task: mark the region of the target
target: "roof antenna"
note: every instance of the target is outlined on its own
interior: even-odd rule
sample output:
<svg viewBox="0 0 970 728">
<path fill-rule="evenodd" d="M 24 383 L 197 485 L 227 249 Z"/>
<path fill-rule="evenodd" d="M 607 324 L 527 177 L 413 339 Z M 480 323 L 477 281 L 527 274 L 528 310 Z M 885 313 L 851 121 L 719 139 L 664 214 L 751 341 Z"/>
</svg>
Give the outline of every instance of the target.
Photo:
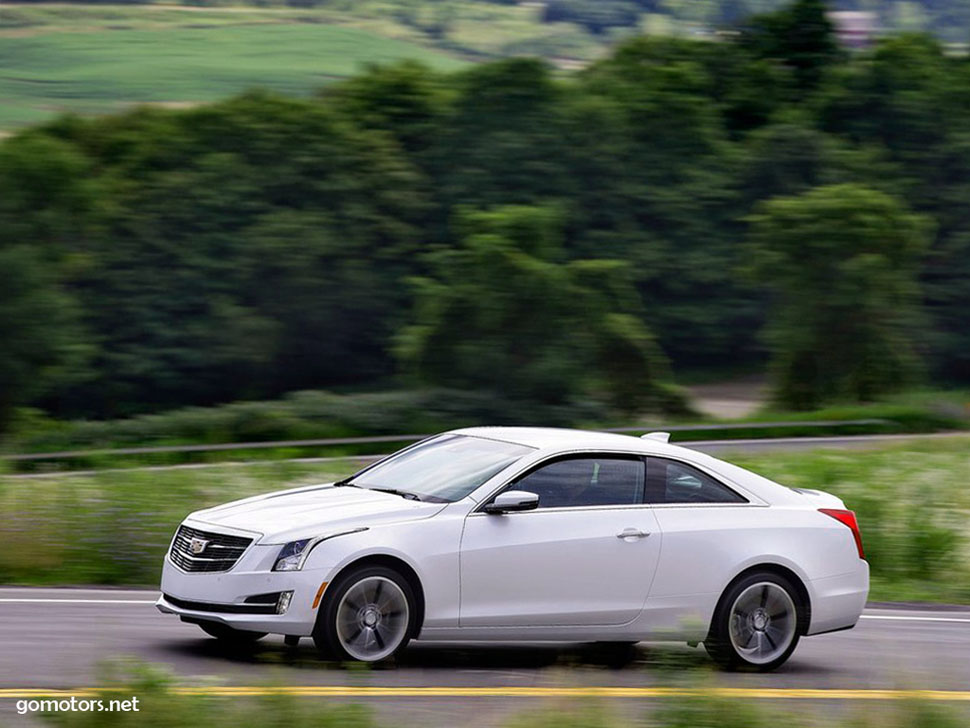
<svg viewBox="0 0 970 728">
<path fill-rule="evenodd" d="M 656 431 L 658 432 L 651 432 L 644 434 L 639 437 L 642 439 L 647 439 L 664 443 L 669 443 L 670 433 L 666 432 Z"/>
</svg>

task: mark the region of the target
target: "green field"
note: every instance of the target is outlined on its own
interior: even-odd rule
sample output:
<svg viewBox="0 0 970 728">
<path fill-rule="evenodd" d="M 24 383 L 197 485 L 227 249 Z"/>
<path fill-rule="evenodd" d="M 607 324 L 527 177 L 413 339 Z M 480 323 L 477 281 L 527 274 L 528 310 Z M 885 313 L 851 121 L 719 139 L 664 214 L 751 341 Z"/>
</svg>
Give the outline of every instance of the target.
<svg viewBox="0 0 970 728">
<path fill-rule="evenodd" d="M 211 466 L 189 469 L 101 471 L 93 475 L 64 475 L 30 479 L 0 476 L 0 584 L 156 584 L 165 549 L 177 524 L 192 510 L 259 493 L 331 480 L 354 471 L 360 463 L 348 460 L 314 464 L 289 461 Z M 911 443 L 869 450 L 844 450 L 728 456 L 730 460 L 789 485 L 823 489 L 841 496 L 858 514 L 873 578 L 871 597 L 877 600 L 923 600 L 970 603 L 970 436 L 962 435 L 930 442 Z"/>
<path fill-rule="evenodd" d="M 139 103 L 183 105 L 218 99 L 258 86 L 286 93 L 305 94 L 329 82 L 357 73 L 365 65 L 413 58 L 439 70 L 453 70 L 473 61 L 512 55 L 535 55 L 567 68 L 604 55 L 615 41 L 639 31 L 633 27 L 597 37 L 572 23 L 540 23 L 539 8 L 458 0 L 440 6 L 391 0 L 336 1 L 312 8 L 237 6 L 185 6 L 176 4 L 112 5 L 3 3 L 0 13 L 0 132 L 39 122 L 61 112 L 106 113 Z M 674 26 L 661 15 L 644 16 L 643 29 L 652 32 L 673 32 Z"/>
<path fill-rule="evenodd" d="M 462 58 L 406 40 L 385 37 L 361 28 L 330 24 L 324 15 L 247 8 L 238 13 L 230 9 L 195 11 L 148 7 L 0 7 L 0 129 L 8 129 L 41 120 L 62 111 L 107 112 L 137 103 L 190 104 L 216 99 L 255 87 L 264 87 L 291 94 L 306 94 L 327 83 L 354 74 L 366 64 L 412 59 L 439 70 L 454 70 L 467 63 Z"/>
</svg>

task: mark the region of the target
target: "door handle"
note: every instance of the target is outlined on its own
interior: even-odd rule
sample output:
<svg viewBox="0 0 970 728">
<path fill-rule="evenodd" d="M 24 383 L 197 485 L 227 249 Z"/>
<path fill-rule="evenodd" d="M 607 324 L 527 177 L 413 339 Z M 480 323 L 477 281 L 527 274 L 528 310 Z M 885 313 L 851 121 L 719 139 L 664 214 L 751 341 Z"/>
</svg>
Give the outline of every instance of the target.
<svg viewBox="0 0 970 728">
<path fill-rule="evenodd" d="M 623 540 L 630 539 L 641 539 L 649 536 L 651 532 L 647 532 L 632 528 L 628 528 L 617 534 L 616 537 Z"/>
</svg>

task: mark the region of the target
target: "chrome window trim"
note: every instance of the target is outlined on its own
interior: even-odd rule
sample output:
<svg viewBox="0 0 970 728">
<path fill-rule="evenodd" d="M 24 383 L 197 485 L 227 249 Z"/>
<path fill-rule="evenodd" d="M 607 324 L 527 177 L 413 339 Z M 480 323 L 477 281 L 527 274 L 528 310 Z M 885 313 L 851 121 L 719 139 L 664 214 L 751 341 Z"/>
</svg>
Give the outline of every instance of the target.
<svg viewBox="0 0 970 728">
<path fill-rule="evenodd" d="M 556 452 L 531 463 L 517 472 L 476 503 L 468 515 L 495 515 L 486 513 L 483 509 L 497 495 L 514 483 L 520 478 L 556 460 L 601 456 L 623 459 L 637 459 L 644 463 L 644 474 L 646 478 L 647 458 L 663 459 L 695 468 L 729 490 L 744 498 L 746 502 L 722 503 L 650 503 L 620 504 L 604 506 L 564 506 L 549 508 L 538 508 L 516 513 L 515 515 L 523 515 L 539 512 L 553 512 L 587 510 L 604 510 L 639 508 L 654 508 L 769 507 L 770 503 L 743 487 L 712 472 L 702 465 L 689 460 L 662 454 L 637 452 L 626 450 L 573 450 Z"/>
</svg>

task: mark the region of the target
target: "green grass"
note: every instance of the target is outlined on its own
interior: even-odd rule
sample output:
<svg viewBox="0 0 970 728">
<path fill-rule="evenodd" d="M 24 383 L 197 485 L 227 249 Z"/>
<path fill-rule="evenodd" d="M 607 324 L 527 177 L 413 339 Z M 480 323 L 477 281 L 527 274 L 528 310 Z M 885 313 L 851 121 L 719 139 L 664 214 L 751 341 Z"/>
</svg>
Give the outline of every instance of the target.
<svg viewBox="0 0 970 728">
<path fill-rule="evenodd" d="M 311 464 L 282 461 L 239 465 L 215 465 L 197 469 L 104 471 L 91 475 L 21 479 L 0 475 L 0 584 L 156 584 L 164 551 L 177 524 L 191 511 L 234 499 L 287 487 L 328 481 L 357 469 L 355 461 Z M 824 489 L 841 497 L 858 513 L 873 577 L 872 600 L 919 600 L 970 603 L 970 435 L 941 440 L 866 450 L 775 453 L 727 458 L 788 485 Z"/>
<path fill-rule="evenodd" d="M 393 390 L 382 392 L 331 393 L 320 391 L 294 392 L 278 400 L 233 403 L 209 407 L 191 407 L 118 420 L 69 422 L 52 420 L 36 410 L 22 409 L 3 444 L 7 453 L 103 450 L 119 448 L 335 438 L 374 435 L 419 434 L 478 424 L 533 424 L 539 422 L 554 426 L 606 427 L 632 424 L 627 420 L 611 420 L 608 412 L 596 407 L 540 409 L 494 398 L 478 393 L 447 390 Z M 680 443 L 698 440 L 872 434 L 919 433 L 970 429 L 970 392 L 958 391 L 917 391 L 895 396 L 877 404 L 834 407 L 809 413 L 763 412 L 731 424 L 750 425 L 727 430 L 703 429 L 704 418 L 687 414 L 671 420 L 642 422 L 643 430 L 661 430 L 684 424 L 702 427 L 689 432 L 673 431 L 672 442 Z M 22 460 L 10 465 L 22 472 L 83 469 L 322 456 L 373 454 L 395 450 L 401 443 L 330 447 L 311 447 L 107 456 L 100 455 L 41 460 Z M 874 420 L 868 424 L 815 426 L 818 422 Z M 769 422 L 788 422 L 787 426 L 764 426 Z"/>
<path fill-rule="evenodd" d="M 541 422 L 554 426 L 564 426 L 603 419 L 604 411 L 593 404 L 543 406 L 503 399 L 487 393 L 440 389 L 428 389 L 341 393 L 318 391 L 293 392 L 278 400 L 233 403 L 210 407 L 191 407 L 117 420 L 68 422 L 53 420 L 36 410 L 21 410 L 4 444 L 4 450 L 11 453 L 81 451 L 135 447 L 257 442 L 432 433 L 477 424 L 517 424 Z M 399 448 L 400 442 L 336 447 L 138 455 L 85 456 L 10 463 L 20 471 L 85 469 L 248 459 L 276 459 L 299 456 L 373 454 Z"/>
<path fill-rule="evenodd" d="M 965 706 L 914 699 L 895 701 L 851 701 L 819 703 L 802 700 L 780 702 L 721 697 L 708 692 L 711 682 L 694 673 L 678 681 L 687 693 L 657 700 L 620 703 L 586 699 L 558 699 L 521 706 L 499 722 L 466 717 L 462 722 L 470 726 L 487 724 L 507 728 L 616 728 L 634 726 L 658 728 L 774 728 L 781 725 L 793 728 L 829 728 L 833 726 L 851 726 L 855 728 L 963 728 L 969 711 Z M 322 699 L 274 693 L 271 683 L 266 695 L 255 697 L 180 694 L 176 687 L 199 688 L 198 679 L 173 676 L 160 666 L 117 660 L 107 664 L 98 697 L 104 701 L 138 699 L 138 712 L 112 712 L 109 721 L 99 712 L 49 712 L 40 716 L 43 723 L 70 728 L 92 728 L 108 724 L 120 728 L 149 725 L 155 728 L 181 728 L 188 725 L 204 725 L 213 728 L 226 728 L 245 725 L 297 728 L 373 728 L 386 725 L 410 726 L 419 724 L 394 715 L 392 706 L 365 706 Z"/>
<path fill-rule="evenodd" d="M 726 457 L 731 461 L 790 486 L 820 489 L 839 496 L 857 513 L 872 574 L 870 599 L 890 601 L 929 601 L 970 603 L 970 436 L 886 447 L 868 451 L 837 450 Z"/>
<path fill-rule="evenodd" d="M 567 71 L 606 55 L 615 43 L 634 34 L 687 35 L 696 27 L 682 2 L 661 12 L 641 15 L 638 28 L 615 28 L 598 36 L 573 23 L 543 23 L 538 5 L 457 0 L 431 3 L 408 0 L 330 0 L 315 8 L 291 8 L 282 0 L 260 0 L 261 7 L 232 0 L 210 0 L 202 7 L 148 1 L 138 5 L 0 3 L 0 132 L 43 121 L 60 112 L 106 113 L 140 102 L 184 104 L 217 99 L 257 85 L 300 94 L 353 72 L 360 64 L 406 58 L 421 60 L 436 68 L 450 69 L 464 61 L 521 55 L 539 56 Z"/>
<path fill-rule="evenodd" d="M 106 471 L 90 476 L 23 480 L 0 476 L 0 584 L 157 584 L 161 560 L 176 526 L 189 512 L 215 504 L 283 488 L 330 481 L 359 469 L 359 463 L 352 461 L 309 465 L 282 461 L 274 463 L 208 467 L 200 469 L 155 471 Z"/>
<path fill-rule="evenodd" d="M 453 70 L 470 61 L 516 55 L 537 55 L 564 67 L 603 56 L 614 42 L 637 31 L 631 28 L 598 37 L 571 23 L 542 24 L 539 8 L 458 0 L 440 4 L 414 3 L 404 0 L 332 0 L 319 8 L 290 8 L 281 3 L 265 7 L 227 3 L 209 7 L 187 7 L 162 3 L 138 5 L 32 4 L 0 6 L 0 131 L 41 121 L 59 112 L 106 113 L 139 103 L 189 104 L 218 99 L 257 86 L 287 93 L 304 94 L 329 82 L 356 73 L 362 65 L 408 59 L 419 60 L 437 70 Z"/>
<path fill-rule="evenodd" d="M 718 424 L 751 425 L 728 430 L 698 429 L 689 432 L 673 433 L 672 442 L 714 439 L 800 437 L 871 434 L 927 433 L 970 429 L 970 393 L 966 390 L 927 390 L 910 391 L 888 396 L 882 401 L 865 404 L 851 404 L 833 405 L 809 412 L 791 412 L 767 407 L 746 418 L 735 420 L 718 420 Z M 812 423 L 864 421 L 873 421 L 865 424 L 816 426 Z M 767 427 L 763 425 L 780 422 L 789 424 Z"/>
<path fill-rule="evenodd" d="M 291 94 L 306 94 L 329 82 L 352 75 L 368 64 L 413 59 L 439 70 L 454 70 L 465 64 L 463 60 L 406 40 L 388 38 L 357 28 L 314 22 L 325 18 L 306 17 L 290 12 L 262 12 L 251 8 L 240 14 L 217 10 L 202 12 L 160 10 L 152 8 L 80 8 L 0 10 L 0 107 L 0 129 L 16 127 L 65 110 L 83 113 L 112 111 L 134 103 L 190 104 L 216 99 L 254 87 L 264 87 Z"/>
</svg>

